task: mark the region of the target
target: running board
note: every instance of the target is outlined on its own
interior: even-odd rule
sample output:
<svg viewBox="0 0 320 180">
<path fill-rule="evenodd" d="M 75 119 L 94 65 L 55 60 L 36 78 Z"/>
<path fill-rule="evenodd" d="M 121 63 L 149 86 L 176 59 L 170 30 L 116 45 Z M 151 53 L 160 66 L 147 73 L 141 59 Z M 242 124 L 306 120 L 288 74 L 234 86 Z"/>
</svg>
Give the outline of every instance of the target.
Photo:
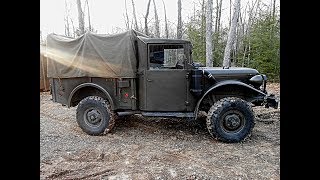
<svg viewBox="0 0 320 180">
<path fill-rule="evenodd" d="M 155 117 L 176 117 L 187 118 L 191 118 L 195 117 L 193 112 L 142 112 L 140 113 L 144 116 Z"/>
<path fill-rule="evenodd" d="M 126 116 L 131 115 L 138 114 L 141 112 L 139 111 L 126 111 L 124 112 L 117 112 L 117 115 L 120 116 Z"/>
</svg>

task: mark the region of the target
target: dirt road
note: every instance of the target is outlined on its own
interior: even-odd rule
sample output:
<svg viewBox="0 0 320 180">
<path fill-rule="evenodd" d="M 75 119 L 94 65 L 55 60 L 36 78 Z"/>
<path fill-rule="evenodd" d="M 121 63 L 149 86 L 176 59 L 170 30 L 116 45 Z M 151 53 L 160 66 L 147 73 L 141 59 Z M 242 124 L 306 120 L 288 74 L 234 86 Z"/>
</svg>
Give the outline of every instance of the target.
<svg viewBox="0 0 320 180">
<path fill-rule="evenodd" d="M 75 108 L 69 109 L 51 101 L 50 93 L 40 93 L 40 128 L 40 175 L 41 179 L 169 179 L 280 179 L 280 109 L 268 109 L 255 107 L 256 123 L 251 136 L 244 143 L 228 144 L 214 140 L 209 134 L 205 126 L 200 123 L 190 122 L 180 119 L 158 118 L 145 118 L 138 116 L 118 121 L 111 133 L 104 136 L 90 136 L 84 133 L 78 126 L 75 119 Z M 279 96 L 279 84 L 272 84 L 267 87 Z"/>
</svg>

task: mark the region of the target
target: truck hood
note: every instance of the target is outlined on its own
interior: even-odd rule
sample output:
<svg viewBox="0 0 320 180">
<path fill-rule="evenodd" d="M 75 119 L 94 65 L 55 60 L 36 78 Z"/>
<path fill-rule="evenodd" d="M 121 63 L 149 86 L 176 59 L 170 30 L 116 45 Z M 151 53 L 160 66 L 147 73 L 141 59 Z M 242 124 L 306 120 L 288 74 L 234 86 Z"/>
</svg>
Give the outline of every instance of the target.
<svg viewBox="0 0 320 180">
<path fill-rule="evenodd" d="M 202 70 L 206 70 L 212 74 L 214 76 L 237 76 L 237 75 L 241 76 L 248 75 L 250 76 L 259 74 L 259 73 L 256 69 L 240 67 L 231 67 L 228 69 L 224 69 L 221 67 L 200 67 L 197 69 Z"/>
</svg>

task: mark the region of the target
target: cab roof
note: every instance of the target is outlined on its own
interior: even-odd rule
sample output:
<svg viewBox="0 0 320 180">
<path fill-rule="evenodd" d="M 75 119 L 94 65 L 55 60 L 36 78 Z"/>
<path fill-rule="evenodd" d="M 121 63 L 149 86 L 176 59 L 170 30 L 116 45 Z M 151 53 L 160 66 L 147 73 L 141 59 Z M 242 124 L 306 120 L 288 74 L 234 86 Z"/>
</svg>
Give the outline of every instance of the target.
<svg viewBox="0 0 320 180">
<path fill-rule="evenodd" d="M 187 40 L 175 39 L 168 39 L 156 38 L 152 38 L 140 36 L 137 36 L 138 40 L 139 39 L 146 44 L 152 43 L 161 44 L 178 44 L 176 43 L 180 44 L 191 43 L 191 42 Z"/>
</svg>

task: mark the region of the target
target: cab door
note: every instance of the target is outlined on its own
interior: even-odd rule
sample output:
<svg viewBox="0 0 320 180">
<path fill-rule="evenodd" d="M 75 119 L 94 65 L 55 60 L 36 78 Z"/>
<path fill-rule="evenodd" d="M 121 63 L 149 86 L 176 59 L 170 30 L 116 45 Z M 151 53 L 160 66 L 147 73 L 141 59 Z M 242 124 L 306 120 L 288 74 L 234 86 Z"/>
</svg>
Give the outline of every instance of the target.
<svg viewBox="0 0 320 180">
<path fill-rule="evenodd" d="M 148 44 L 148 68 L 146 71 L 144 81 L 145 79 L 146 101 L 146 111 L 187 111 L 187 84 L 188 72 L 185 68 L 185 58 L 183 45 L 179 44 L 166 44 L 168 45 Z"/>
</svg>

